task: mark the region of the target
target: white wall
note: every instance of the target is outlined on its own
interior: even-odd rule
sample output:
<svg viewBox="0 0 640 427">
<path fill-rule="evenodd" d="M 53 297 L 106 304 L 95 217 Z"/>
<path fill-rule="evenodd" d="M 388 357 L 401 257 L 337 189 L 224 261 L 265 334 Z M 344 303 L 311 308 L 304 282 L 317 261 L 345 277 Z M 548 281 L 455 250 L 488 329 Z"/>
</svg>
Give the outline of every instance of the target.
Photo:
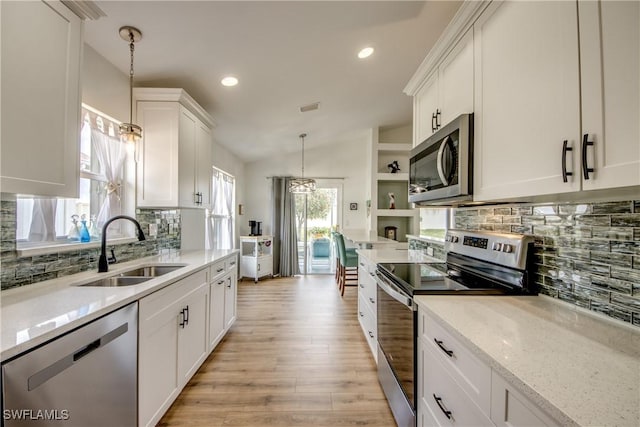
<svg viewBox="0 0 640 427">
<path fill-rule="evenodd" d="M 305 177 L 344 177 L 343 184 L 342 228 L 363 229 L 367 228 L 366 210 L 367 190 L 369 186 L 368 170 L 370 161 L 367 152 L 368 139 L 364 136 L 360 139 L 355 139 L 347 143 L 328 145 L 316 148 L 305 148 Z M 299 176 L 301 172 L 301 153 L 297 152 L 280 156 L 262 159 L 258 161 L 245 164 L 245 200 L 246 214 L 240 217 L 240 230 L 243 234 L 249 232 L 248 221 L 253 220 L 263 221 L 263 234 L 269 234 L 271 230 L 271 180 L 265 177 L 280 176 Z M 349 211 L 349 205 L 352 201 L 358 203 L 358 211 Z"/>
<path fill-rule="evenodd" d="M 82 84 L 82 102 L 83 102 L 116 119 L 125 122 L 129 122 L 129 83 L 128 76 L 117 68 L 98 53 L 91 47 L 85 44 L 83 55 Z"/>
</svg>

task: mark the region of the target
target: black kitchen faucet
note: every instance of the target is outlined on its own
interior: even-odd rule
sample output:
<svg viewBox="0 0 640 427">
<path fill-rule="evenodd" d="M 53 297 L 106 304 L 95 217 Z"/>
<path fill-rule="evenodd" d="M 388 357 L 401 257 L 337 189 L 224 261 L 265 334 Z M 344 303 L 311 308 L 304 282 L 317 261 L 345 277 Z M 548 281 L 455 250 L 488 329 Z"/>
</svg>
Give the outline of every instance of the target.
<svg viewBox="0 0 640 427">
<path fill-rule="evenodd" d="M 101 239 L 101 253 L 99 259 L 98 268 L 98 272 L 108 272 L 108 262 L 106 254 L 106 240 L 107 228 L 111 222 L 120 219 L 124 219 L 128 220 L 132 222 L 136 225 L 138 232 L 138 240 L 142 241 L 146 240 L 145 236 L 139 223 L 137 220 L 129 216 L 123 215 L 119 215 L 111 218 L 107 220 L 103 226 Z"/>
</svg>

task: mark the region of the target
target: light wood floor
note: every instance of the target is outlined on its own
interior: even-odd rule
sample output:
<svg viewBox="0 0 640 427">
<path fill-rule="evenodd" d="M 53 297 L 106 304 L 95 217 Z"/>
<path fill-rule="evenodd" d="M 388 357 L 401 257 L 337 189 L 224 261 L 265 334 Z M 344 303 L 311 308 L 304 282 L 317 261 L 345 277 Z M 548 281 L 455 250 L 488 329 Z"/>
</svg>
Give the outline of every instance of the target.
<svg viewBox="0 0 640 427">
<path fill-rule="evenodd" d="M 238 291 L 238 319 L 227 335 L 192 379 L 159 424 L 163 426 L 329 427 L 358 426 L 392 427 L 396 425 L 377 380 L 376 367 L 357 320 L 357 287 L 347 287 L 344 298 L 340 296 L 332 276 L 309 276 L 296 278 L 264 280 L 255 285 L 252 281 L 239 282 Z"/>
</svg>

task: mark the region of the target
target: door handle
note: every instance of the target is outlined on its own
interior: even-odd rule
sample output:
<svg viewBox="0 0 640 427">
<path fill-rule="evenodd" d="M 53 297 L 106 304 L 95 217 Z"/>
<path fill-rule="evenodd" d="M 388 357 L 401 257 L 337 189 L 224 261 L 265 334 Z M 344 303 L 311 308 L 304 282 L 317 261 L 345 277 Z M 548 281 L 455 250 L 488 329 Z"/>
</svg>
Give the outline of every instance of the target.
<svg viewBox="0 0 640 427">
<path fill-rule="evenodd" d="M 436 130 L 440 128 L 441 126 L 440 118 L 441 114 L 441 112 L 438 108 L 436 111 Z"/>
<path fill-rule="evenodd" d="M 187 305 L 185 309 L 185 314 L 186 312 L 185 319 L 185 324 L 188 325 L 189 321 L 189 306 Z"/>
<path fill-rule="evenodd" d="M 432 113 L 432 120 L 431 122 L 432 132 L 435 132 L 436 128 L 437 130 L 435 122 L 436 120 L 436 113 Z"/>
<path fill-rule="evenodd" d="M 184 329 L 186 325 L 185 318 L 185 309 L 182 309 L 179 315 L 181 319 L 178 325 Z"/>
<path fill-rule="evenodd" d="M 573 176 L 573 172 L 567 172 L 567 152 L 569 151 L 573 151 L 573 147 L 568 147 L 568 141 L 564 139 L 563 143 L 562 154 L 562 170 L 563 182 L 567 183 L 568 181 L 567 177 L 569 176 Z"/>
<path fill-rule="evenodd" d="M 590 179 L 588 174 L 594 172 L 594 168 L 589 168 L 587 158 L 587 146 L 594 146 L 594 141 L 588 141 L 588 134 L 583 134 L 582 151 L 582 166 L 584 179 L 586 180 Z"/>
</svg>

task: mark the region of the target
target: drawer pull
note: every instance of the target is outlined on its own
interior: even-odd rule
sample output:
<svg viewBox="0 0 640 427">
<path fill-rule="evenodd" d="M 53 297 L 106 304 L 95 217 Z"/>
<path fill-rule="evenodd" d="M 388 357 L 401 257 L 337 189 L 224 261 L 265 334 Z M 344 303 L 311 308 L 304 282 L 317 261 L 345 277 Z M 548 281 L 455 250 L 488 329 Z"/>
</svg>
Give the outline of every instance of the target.
<svg viewBox="0 0 640 427">
<path fill-rule="evenodd" d="M 443 341 L 439 340 L 438 341 L 435 337 L 433 341 L 437 344 L 440 349 L 450 357 L 453 357 L 453 351 L 446 349 L 443 344 Z"/>
<path fill-rule="evenodd" d="M 361 262 L 358 264 L 363 267 L 365 267 L 365 264 Z"/>
<path fill-rule="evenodd" d="M 360 317 L 364 317 L 364 316 L 363 312 L 360 311 L 359 313 Z"/>
<path fill-rule="evenodd" d="M 446 409 L 441 402 L 442 402 L 442 398 L 436 396 L 435 392 L 433 395 L 433 397 L 437 404 L 440 409 L 448 419 L 449 419 L 453 418 L 450 416 L 452 415 L 451 411 L 446 410 Z"/>
<path fill-rule="evenodd" d="M 375 300 L 373 298 L 369 297 L 370 302 L 373 304 L 375 304 Z"/>
<path fill-rule="evenodd" d="M 218 273 L 224 271 L 224 268 L 219 268 L 215 271 Z"/>
<path fill-rule="evenodd" d="M 369 336 L 372 338 L 374 338 L 374 333 L 373 335 L 372 331 L 368 331 Z"/>
<path fill-rule="evenodd" d="M 359 283 L 359 287 L 362 288 L 364 288 L 364 285 L 361 283 Z"/>
</svg>

